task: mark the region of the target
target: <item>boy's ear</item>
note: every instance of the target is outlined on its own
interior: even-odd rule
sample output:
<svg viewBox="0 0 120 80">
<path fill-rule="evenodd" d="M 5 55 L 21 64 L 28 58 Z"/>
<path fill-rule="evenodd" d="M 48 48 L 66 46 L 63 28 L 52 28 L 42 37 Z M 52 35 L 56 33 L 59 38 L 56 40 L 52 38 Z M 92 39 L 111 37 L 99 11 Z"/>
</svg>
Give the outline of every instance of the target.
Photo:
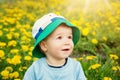
<svg viewBox="0 0 120 80">
<path fill-rule="evenodd" d="M 47 50 L 46 44 L 45 41 L 41 41 L 39 44 L 40 47 L 43 52 L 46 52 Z"/>
</svg>

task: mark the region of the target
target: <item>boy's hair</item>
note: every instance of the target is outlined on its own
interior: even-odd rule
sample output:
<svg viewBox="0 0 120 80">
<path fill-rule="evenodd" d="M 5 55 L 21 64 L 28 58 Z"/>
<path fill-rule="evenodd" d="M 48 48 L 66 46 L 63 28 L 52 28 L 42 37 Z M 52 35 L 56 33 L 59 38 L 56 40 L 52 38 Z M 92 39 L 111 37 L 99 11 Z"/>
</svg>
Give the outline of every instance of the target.
<svg viewBox="0 0 120 80">
<path fill-rule="evenodd" d="M 61 24 L 65 24 L 67 26 L 72 28 L 73 40 L 74 45 L 77 43 L 80 37 L 80 33 L 79 29 L 66 20 L 64 17 L 60 16 L 57 15 L 53 13 L 48 13 L 50 14 L 45 15 L 36 21 L 33 27 L 32 32 L 33 38 L 36 39 L 36 40 L 33 51 L 32 52 L 33 56 L 35 57 L 42 58 L 40 57 L 45 57 L 45 56 L 44 52 L 40 49 L 39 44 L 42 40 L 43 40 L 49 35 Z"/>
</svg>

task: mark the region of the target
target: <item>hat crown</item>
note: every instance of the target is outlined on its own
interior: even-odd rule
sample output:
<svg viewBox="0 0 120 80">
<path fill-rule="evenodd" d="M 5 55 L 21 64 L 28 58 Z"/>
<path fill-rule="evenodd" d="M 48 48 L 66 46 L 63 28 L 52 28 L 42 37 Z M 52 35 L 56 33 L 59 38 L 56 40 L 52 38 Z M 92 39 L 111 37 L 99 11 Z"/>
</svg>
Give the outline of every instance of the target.
<svg viewBox="0 0 120 80">
<path fill-rule="evenodd" d="M 34 39 L 40 31 L 41 33 L 47 26 L 48 25 L 52 22 L 52 19 L 56 17 L 63 18 L 65 18 L 63 16 L 59 16 L 53 13 L 48 13 L 50 14 L 47 14 L 42 17 L 36 21 L 32 29 L 32 35 Z"/>
</svg>

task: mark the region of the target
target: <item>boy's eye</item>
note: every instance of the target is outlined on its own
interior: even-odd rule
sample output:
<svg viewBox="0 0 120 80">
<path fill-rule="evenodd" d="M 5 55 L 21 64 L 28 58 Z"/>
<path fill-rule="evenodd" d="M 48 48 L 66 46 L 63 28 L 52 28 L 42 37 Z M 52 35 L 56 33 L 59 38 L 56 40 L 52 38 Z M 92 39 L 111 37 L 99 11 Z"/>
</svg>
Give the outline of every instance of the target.
<svg viewBox="0 0 120 80">
<path fill-rule="evenodd" d="M 62 37 L 60 36 L 58 37 L 56 38 L 58 39 L 62 39 Z"/>
<path fill-rule="evenodd" d="M 68 36 L 69 39 L 72 39 L 72 36 Z"/>
</svg>

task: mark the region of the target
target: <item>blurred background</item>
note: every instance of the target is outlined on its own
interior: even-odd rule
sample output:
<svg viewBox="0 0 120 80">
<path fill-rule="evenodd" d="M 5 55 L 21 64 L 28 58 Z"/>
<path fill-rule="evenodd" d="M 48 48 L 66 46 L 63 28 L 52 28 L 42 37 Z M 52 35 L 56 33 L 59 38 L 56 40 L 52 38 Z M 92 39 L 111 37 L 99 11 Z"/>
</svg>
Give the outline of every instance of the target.
<svg viewBox="0 0 120 80">
<path fill-rule="evenodd" d="M 23 77 L 25 72 L 32 63 L 34 61 L 39 59 L 32 57 L 32 52 L 31 54 L 34 44 L 35 40 L 32 38 L 31 31 L 33 25 L 35 21 L 45 14 L 52 12 L 63 16 L 69 21 L 80 29 L 81 33 L 81 38 L 77 45 L 76 45 L 72 55 L 70 56 L 81 63 L 83 67 L 87 80 L 119 80 L 120 76 L 120 0 L 0 0 L 0 80 L 22 80 Z"/>
</svg>

